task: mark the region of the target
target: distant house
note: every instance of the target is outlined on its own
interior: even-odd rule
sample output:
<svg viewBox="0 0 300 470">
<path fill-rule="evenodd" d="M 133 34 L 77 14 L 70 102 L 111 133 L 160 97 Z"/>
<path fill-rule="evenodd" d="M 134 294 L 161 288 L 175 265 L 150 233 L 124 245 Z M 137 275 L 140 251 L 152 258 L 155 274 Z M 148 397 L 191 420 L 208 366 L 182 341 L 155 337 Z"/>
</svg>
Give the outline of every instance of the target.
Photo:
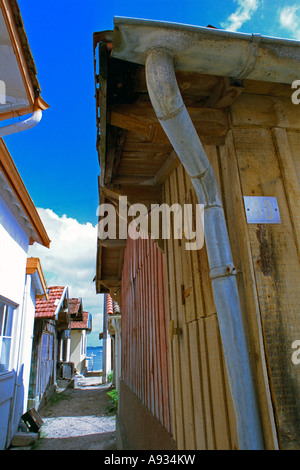
<svg viewBox="0 0 300 470">
<path fill-rule="evenodd" d="M 99 335 L 99 339 L 103 341 L 102 366 L 102 383 L 106 383 L 108 380 L 108 376 L 112 371 L 113 367 L 112 348 L 112 338 L 109 333 L 108 328 L 108 319 L 109 321 L 108 312 L 108 300 L 109 294 L 104 294 L 103 311 L 103 331 Z"/>
<path fill-rule="evenodd" d="M 21 415 L 26 410 L 27 394 L 29 378 L 32 338 L 36 296 L 47 296 L 43 275 L 39 261 L 28 259 L 28 249 L 30 244 L 36 242 L 46 247 L 50 246 L 50 241 L 34 205 L 15 166 L 13 161 L 2 139 L 0 139 L 0 280 L 0 449 L 5 448 L 10 442 L 17 429 Z"/>
<path fill-rule="evenodd" d="M 105 341 L 103 344 L 103 364 L 105 358 L 105 373 L 113 372 L 113 384 L 117 390 L 119 390 L 121 373 L 121 332 L 122 318 L 120 306 L 109 294 L 106 294 L 104 303 L 105 307 L 104 309 L 106 320 L 106 334 Z"/>
<path fill-rule="evenodd" d="M 86 361 L 87 334 L 92 331 L 92 316 L 90 313 L 83 310 L 82 298 L 73 298 L 69 300 L 69 304 L 71 323 L 71 333 L 70 331 L 71 345 L 70 360 L 74 363 L 75 371 L 81 374 L 85 373 L 87 368 Z"/>
<path fill-rule="evenodd" d="M 14 434 L 17 430 L 21 414 L 26 410 L 31 356 L 32 337 L 36 296 L 47 297 L 44 278 L 39 260 L 27 259 L 28 247 L 35 242 L 49 248 L 50 241 L 32 201 L 2 139 L 0 143 L 0 312 L 0 450 L 8 447 Z M 35 127 L 42 118 L 42 112 L 49 107 L 42 98 L 35 65 L 30 49 L 19 8 L 16 0 L 0 0 L 0 138 Z"/>
<path fill-rule="evenodd" d="M 64 366 L 70 364 L 70 327 L 69 298 L 68 287 L 58 286 L 53 286 L 48 288 L 48 299 L 37 299 L 36 305 L 32 354 L 32 359 L 29 394 L 29 401 L 30 405 L 38 409 L 47 401 L 55 389 L 57 378 L 65 378 Z M 72 376 L 72 366 L 70 374 Z"/>
<path fill-rule="evenodd" d="M 8 447 L 18 427 L 21 414 L 26 410 L 31 354 L 31 349 L 36 295 L 47 296 L 43 274 L 38 260 L 27 260 L 28 247 L 35 242 L 49 248 L 50 241 L 33 203 L 17 170 L 6 146 L 1 138 L 0 143 L 0 311 L 0 450 Z M 16 0 L 0 0 L 0 125 L 0 138 L 32 128 L 41 120 L 43 110 L 48 107 L 41 97 L 41 89 L 37 79 L 36 67 L 31 53 L 19 8 Z M 14 123 L 10 120 L 19 117 Z M 29 114 L 29 118 L 21 118 Z"/>
<path fill-rule="evenodd" d="M 0 121 L 2 121 L 0 131 L 0 137 L 2 137 L 26 130 L 31 128 L 38 124 L 42 117 L 42 112 L 49 107 L 41 97 L 41 88 L 37 78 L 37 73 L 35 64 L 31 53 L 18 4 L 16 0 L 0 0 L 0 29 L 1 33 L 0 40 Z M 16 122 L 9 121 L 17 116 Z M 23 119 L 22 116 L 30 116 Z"/>
</svg>

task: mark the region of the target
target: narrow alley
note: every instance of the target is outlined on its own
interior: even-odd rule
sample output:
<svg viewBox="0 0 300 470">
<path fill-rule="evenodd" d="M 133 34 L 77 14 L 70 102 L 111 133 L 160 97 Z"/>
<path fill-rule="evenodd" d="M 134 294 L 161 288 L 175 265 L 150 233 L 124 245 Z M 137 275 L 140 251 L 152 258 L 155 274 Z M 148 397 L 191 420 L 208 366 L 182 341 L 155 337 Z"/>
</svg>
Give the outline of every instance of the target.
<svg viewBox="0 0 300 470">
<path fill-rule="evenodd" d="M 110 388 L 110 384 L 101 384 L 101 377 L 87 376 L 89 377 L 76 376 L 74 383 L 74 388 L 58 389 L 53 398 L 46 406 L 41 409 L 39 413 L 44 423 L 40 430 L 40 437 L 36 444 L 33 446 L 32 450 L 111 450 L 116 448 L 115 425 L 115 415 L 107 411 L 110 405 L 107 393 Z"/>
</svg>

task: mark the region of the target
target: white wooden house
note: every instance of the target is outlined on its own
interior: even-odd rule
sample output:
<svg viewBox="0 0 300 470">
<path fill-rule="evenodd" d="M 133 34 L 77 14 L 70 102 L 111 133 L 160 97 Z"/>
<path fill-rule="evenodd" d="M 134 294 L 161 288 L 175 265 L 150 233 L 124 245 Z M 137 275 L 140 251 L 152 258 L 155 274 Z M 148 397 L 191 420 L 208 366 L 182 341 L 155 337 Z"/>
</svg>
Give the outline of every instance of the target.
<svg viewBox="0 0 300 470">
<path fill-rule="evenodd" d="M 33 327 L 36 296 L 46 296 L 45 284 L 39 262 L 35 261 L 35 268 L 28 257 L 28 248 L 31 243 L 37 242 L 49 248 L 50 241 L 39 217 L 35 207 L 25 187 L 9 153 L 2 139 L 0 139 L 0 449 L 4 449 L 10 442 L 18 427 L 19 420 L 26 408 L 29 378 Z"/>
<path fill-rule="evenodd" d="M 35 305 L 36 295 L 46 296 L 45 283 L 39 262 L 27 261 L 29 245 L 37 242 L 49 248 L 50 241 L 33 203 L 16 168 L 4 141 L 0 139 L 0 449 L 7 448 L 17 428 L 21 414 L 26 407 L 31 355 L 31 347 Z M 35 66 L 28 42 L 18 4 L 16 0 L 0 0 L 0 138 L 30 129 L 41 121 L 43 110 L 49 106 L 42 99 Z"/>
<path fill-rule="evenodd" d="M 29 401 L 30 405 L 38 409 L 45 404 L 56 388 L 57 379 L 72 378 L 74 368 L 70 361 L 70 325 L 69 302 L 69 291 L 68 286 L 52 286 L 48 288 L 48 299 L 38 299 L 36 303 L 32 355 L 32 362 L 30 378 L 29 395 Z"/>
<path fill-rule="evenodd" d="M 86 359 L 87 335 L 89 333 L 92 331 L 92 317 L 90 313 L 83 310 L 83 304 L 81 298 L 73 298 L 69 300 L 69 304 L 71 321 L 71 330 L 70 334 L 71 342 L 70 361 L 74 363 L 74 365 L 76 372 L 81 374 L 85 374 L 87 368 Z"/>
</svg>

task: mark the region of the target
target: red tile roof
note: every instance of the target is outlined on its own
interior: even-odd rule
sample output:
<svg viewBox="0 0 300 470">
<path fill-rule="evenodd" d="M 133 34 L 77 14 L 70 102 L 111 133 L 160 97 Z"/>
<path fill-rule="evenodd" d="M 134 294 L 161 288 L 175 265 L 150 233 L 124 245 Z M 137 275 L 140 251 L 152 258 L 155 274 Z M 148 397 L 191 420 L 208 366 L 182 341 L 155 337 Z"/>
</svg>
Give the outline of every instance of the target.
<svg viewBox="0 0 300 470">
<path fill-rule="evenodd" d="M 121 312 L 119 305 L 116 301 L 113 301 L 113 300 L 109 294 L 107 294 L 107 314 L 111 315 L 116 314 L 122 313 Z"/>
<path fill-rule="evenodd" d="M 49 291 L 48 295 L 50 300 L 36 299 L 35 318 L 44 318 L 53 319 L 54 317 L 58 302 L 61 298 L 65 287 L 56 286 L 49 287 Z"/>
<path fill-rule="evenodd" d="M 78 321 L 71 321 L 71 329 L 88 329 L 89 325 L 88 324 L 89 317 L 89 313 L 85 311 L 83 313 L 83 319 Z"/>
<path fill-rule="evenodd" d="M 107 305 L 107 314 L 111 314 L 115 313 L 113 311 L 113 301 L 110 295 L 108 293 L 106 297 Z"/>
<path fill-rule="evenodd" d="M 70 299 L 69 300 L 69 309 L 70 315 L 76 314 L 78 311 L 81 303 L 81 299 L 79 298 L 72 298 Z"/>
</svg>

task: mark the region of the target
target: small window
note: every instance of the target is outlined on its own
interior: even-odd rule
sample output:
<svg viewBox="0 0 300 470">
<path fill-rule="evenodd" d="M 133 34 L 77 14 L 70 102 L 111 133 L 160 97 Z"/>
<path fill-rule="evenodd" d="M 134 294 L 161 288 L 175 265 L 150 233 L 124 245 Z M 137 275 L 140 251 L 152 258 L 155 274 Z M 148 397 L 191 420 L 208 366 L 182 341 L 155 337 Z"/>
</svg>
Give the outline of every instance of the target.
<svg viewBox="0 0 300 470">
<path fill-rule="evenodd" d="M 10 363 L 11 349 L 12 337 L 13 323 L 15 308 L 10 304 L 0 299 L 0 373 L 10 370 Z"/>
</svg>

